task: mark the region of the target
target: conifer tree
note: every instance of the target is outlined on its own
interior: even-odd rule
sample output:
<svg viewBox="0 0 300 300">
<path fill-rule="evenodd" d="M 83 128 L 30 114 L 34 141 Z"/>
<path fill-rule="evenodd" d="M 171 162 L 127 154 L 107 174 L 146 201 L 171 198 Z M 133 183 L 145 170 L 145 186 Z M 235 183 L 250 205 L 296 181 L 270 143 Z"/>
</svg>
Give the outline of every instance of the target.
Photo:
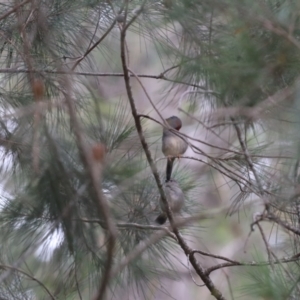
<svg viewBox="0 0 300 300">
<path fill-rule="evenodd" d="M 8 0 L 0 2 L 0 144 L 1 148 L 0 249 L 0 299 L 183 299 L 236 299 L 299 299 L 299 218 L 299 187 L 300 123 L 298 115 L 300 107 L 299 81 L 300 65 L 300 45 L 299 2 L 290 0 L 218 0 L 123 0 Z M 163 127 L 189 142 L 189 149 L 180 159 L 175 157 L 172 178 L 177 181 L 185 196 L 183 211 L 173 213 L 165 189 L 167 157 L 160 151 Z M 171 129 L 164 119 L 177 114 L 182 120 L 182 130 Z M 164 225 L 154 223 L 163 206 L 168 220 Z"/>
</svg>

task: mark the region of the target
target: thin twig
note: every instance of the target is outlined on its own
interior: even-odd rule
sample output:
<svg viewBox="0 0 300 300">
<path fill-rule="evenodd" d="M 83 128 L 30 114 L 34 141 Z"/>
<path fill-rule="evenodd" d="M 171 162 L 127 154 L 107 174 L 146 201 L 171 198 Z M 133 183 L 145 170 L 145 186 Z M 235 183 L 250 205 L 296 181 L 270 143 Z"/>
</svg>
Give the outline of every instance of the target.
<svg viewBox="0 0 300 300">
<path fill-rule="evenodd" d="M 127 229 L 146 230 L 163 230 L 167 231 L 168 235 L 172 238 L 176 240 L 176 238 L 172 232 L 166 227 L 151 225 L 146 225 L 135 223 L 122 223 L 118 222 L 120 223 L 116 223 L 117 228 L 122 229 Z M 104 226 L 103 221 L 99 219 L 91 219 L 81 218 L 77 220 L 79 220 L 86 223 L 97 223 L 102 225 L 100 226 Z"/>
<path fill-rule="evenodd" d="M 240 144 L 246 160 L 249 166 L 249 167 L 253 174 L 255 178 L 257 186 L 258 186 L 259 193 L 260 193 L 262 197 L 264 194 L 264 190 L 262 185 L 258 176 L 255 168 L 251 157 L 247 147 L 245 143 L 242 138 L 242 134 L 240 129 L 238 125 L 235 123 L 235 119 L 233 117 L 232 120 L 234 124 L 233 125 L 237 133 L 238 139 Z"/>
<path fill-rule="evenodd" d="M 148 93 L 146 89 L 137 75 L 132 71 L 128 68 L 128 71 L 133 74 L 133 75 L 139 83 L 143 90 L 145 94 L 153 108 L 164 123 L 166 124 L 168 123 L 164 122 L 164 119 L 159 111 L 156 107 L 154 103 Z"/>
<path fill-rule="evenodd" d="M 46 69 L 42 70 L 31 70 L 32 73 L 37 73 L 58 74 L 68 74 L 72 73 L 74 75 L 83 76 L 104 77 L 124 77 L 124 73 L 109 73 L 87 72 L 77 72 L 65 71 L 61 71 L 49 70 Z M 137 74 L 135 75 L 138 77 L 143 78 L 156 79 L 160 80 L 159 79 L 170 82 L 175 82 L 175 80 L 173 80 L 164 76 L 163 77 L 161 72 L 159 75 Z M 0 68 L 0 73 L 8 74 L 21 73 L 29 73 L 29 70 L 25 69 L 9 68 L 2 68 L 1 70 Z M 217 92 L 211 91 L 206 91 L 204 86 L 193 84 L 191 84 L 187 82 L 176 82 L 184 85 L 191 86 L 199 88 L 203 90 L 207 93 L 211 93 L 215 94 Z M 135 76 L 130 76 L 133 77 Z"/>
<path fill-rule="evenodd" d="M 1 16 L 0 17 L 0 22 L 3 18 L 4 19 L 11 14 L 15 12 L 22 6 L 26 4 L 32 0 L 26 0 L 16 5 L 10 10 L 5 13 Z"/>
<path fill-rule="evenodd" d="M 190 268 L 190 254 L 188 254 L 187 257 L 187 267 L 190 275 L 192 279 L 192 280 L 196 286 L 203 287 L 205 286 L 205 284 L 201 284 L 197 283 L 194 277 Z"/>
<path fill-rule="evenodd" d="M 205 274 L 209 274 L 214 271 L 227 267 L 240 266 L 262 266 L 274 264 L 279 264 L 297 261 L 300 259 L 300 253 L 294 255 L 290 257 L 278 259 L 274 262 L 266 261 L 258 262 L 252 261 L 248 261 L 242 262 L 230 259 L 227 258 L 219 255 L 210 254 L 200 250 L 193 250 L 192 254 L 190 255 L 194 255 L 196 253 L 202 254 L 202 255 L 218 259 L 224 260 L 227 262 L 215 265 L 206 269 Z"/>
<path fill-rule="evenodd" d="M 232 146 L 232 143 L 224 139 L 212 129 L 206 125 L 198 118 L 195 117 L 189 113 L 184 110 L 180 108 L 177 109 L 182 112 L 188 116 L 190 118 L 198 122 L 207 130 L 211 132 L 219 139 L 227 144 L 227 145 Z"/>
<path fill-rule="evenodd" d="M 261 225 L 260 222 L 257 222 L 257 225 L 258 227 L 263 240 L 267 251 L 268 257 L 268 259 L 272 268 L 273 268 L 272 252 L 270 248 L 269 244 L 267 240 Z"/>
<path fill-rule="evenodd" d="M 98 41 L 93 44 L 83 55 L 82 57 L 77 60 L 71 69 L 73 72 L 77 66 L 82 60 L 86 58 L 91 51 L 92 51 L 103 41 L 113 28 L 116 23 L 116 20 L 114 20 L 110 26 Z"/>
<path fill-rule="evenodd" d="M 164 230 L 159 230 L 151 235 L 150 237 L 145 240 L 141 241 L 132 251 L 130 251 L 128 255 L 123 257 L 120 262 L 117 263 L 115 267 L 111 270 L 110 278 L 114 277 L 122 271 L 127 265 L 138 257 L 150 246 L 158 242 L 159 240 L 167 235 L 167 232 Z"/>
<path fill-rule="evenodd" d="M 287 223 L 283 221 L 279 218 L 277 217 L 273 214 L 269 212 L 265 217 L 264 215 L 264 219 L 267 219 L 274 222 L 278 224 L 284 228 L 288 231 L 290 231 L 297 235 L 300 235 L 300 229 L 297 228 L 292 226 Z"/>
<path fill-rule="evenodd" d="M 226 279 L 229 289 L 230 295 L 232 300 L 234 300 L 233 290 L 231 284 L 230 279 L 227 273 L 225 273 L 227 272 L 223 270 L 224 276 L 225 274 Z"/>
<path fill-rule="evenodd" d="M 53 300 L 57 299 L 55 297 L 43 283 L 38 279 L 24 271 L 18 268 L 12 266 L 1 264 L 0 267 L 2 269 L 9 269 L 13 271 L 16 271 L 28 277 L 32 280 L 38 283 L 48 294 L 52 300 Z"/>
</svg>

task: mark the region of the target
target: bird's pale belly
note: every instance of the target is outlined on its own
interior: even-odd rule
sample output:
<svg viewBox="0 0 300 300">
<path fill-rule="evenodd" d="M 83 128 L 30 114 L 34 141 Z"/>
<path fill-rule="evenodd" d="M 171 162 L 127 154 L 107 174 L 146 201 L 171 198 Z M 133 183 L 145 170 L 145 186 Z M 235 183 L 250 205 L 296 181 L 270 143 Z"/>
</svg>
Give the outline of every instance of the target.
<svg viewBox="0 0 300 300">
<path fill-rule="evenodd" d="M 165 156 L 177 156 L 181 155 L 185 152 L 187 148 L 187 144 L 185 141 L 178 137 L 174 135 L 172 136 L 165 137 L 165 142 L 163 143 L 162 150 Z"/>
</svg>

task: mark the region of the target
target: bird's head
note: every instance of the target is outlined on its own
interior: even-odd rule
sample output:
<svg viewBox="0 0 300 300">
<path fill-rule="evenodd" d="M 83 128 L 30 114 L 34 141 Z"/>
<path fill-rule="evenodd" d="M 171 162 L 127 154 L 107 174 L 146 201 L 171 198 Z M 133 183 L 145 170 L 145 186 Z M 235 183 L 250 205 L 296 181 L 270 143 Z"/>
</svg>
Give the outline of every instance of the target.
<svg viewBox="0 0 300 300">
<path fill-rule="evenodd" d="M 173 128 L 177 130 L 180 130 L 182 126 L 182 124 L 181 119 L 176 116 L 172 116 L 168 118 L 167 117 L 166 121 L 172 129 Z"/>
</svg>

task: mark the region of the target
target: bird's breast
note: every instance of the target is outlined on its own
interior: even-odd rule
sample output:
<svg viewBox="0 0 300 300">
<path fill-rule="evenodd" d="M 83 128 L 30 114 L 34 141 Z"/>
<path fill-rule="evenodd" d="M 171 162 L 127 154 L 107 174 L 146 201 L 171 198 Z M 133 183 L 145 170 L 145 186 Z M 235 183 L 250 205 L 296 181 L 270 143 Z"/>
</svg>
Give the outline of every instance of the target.
<svg viewBox="0 0 300 300">
<path fill-rule="evenodd" d="M 163 135 L 162 152 L 163 152 L 165 156 L 178 156 L 183 154 L 187 149 L 187 145 L 186 141 L 179 137 L 171 133 Z"/>
<path fill-rule="evenodd" d="M 182 191 L 179 187 L 173 186 L 166 186 L 165 191 L 166 197 L 168 201 L 170 207 L 173 213 L 176 213 L 180 211 L 184 203 L 184 195 Z M 164 212 L 165 210 L 165 208 L 163 203 L 161 201 L 161 207 Z"/>
</svg>

